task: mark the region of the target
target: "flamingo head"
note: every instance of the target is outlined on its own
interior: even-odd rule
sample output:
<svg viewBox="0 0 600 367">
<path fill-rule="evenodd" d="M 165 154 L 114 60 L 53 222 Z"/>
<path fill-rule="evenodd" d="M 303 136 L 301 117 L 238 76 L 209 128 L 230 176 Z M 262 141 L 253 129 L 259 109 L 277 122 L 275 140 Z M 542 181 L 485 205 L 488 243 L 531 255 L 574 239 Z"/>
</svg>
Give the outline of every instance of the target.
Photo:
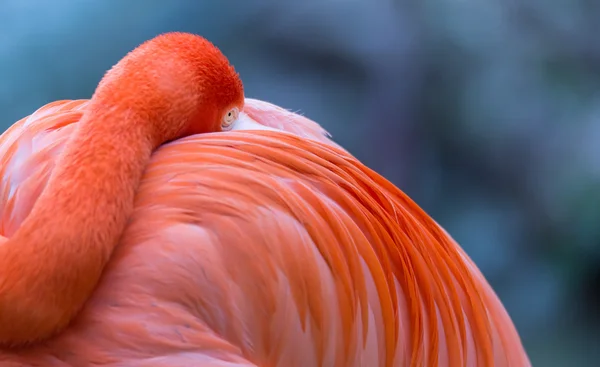
<svg viewBox="0 0 600 367">
<path fill-rule="evenodd" d="M 144 43 L 132 51 L 106 73 L 95 92 L 91 102 L 91 109 L 97 108 L 101 110 L 112 111 L 120 109 L 130 116 L 132 114 L 140 118 L 125 119 L 129 121 L 144 121 L 151 137 L 157 144 L 192 134 L 229 130 L 238 118 L 240 112 L 244 107 L 244 90 L 240 77 L 228 60 L 217 47 L 202 37 L 187 33 L 174 32 L 160 35 Z"/>
</svg>

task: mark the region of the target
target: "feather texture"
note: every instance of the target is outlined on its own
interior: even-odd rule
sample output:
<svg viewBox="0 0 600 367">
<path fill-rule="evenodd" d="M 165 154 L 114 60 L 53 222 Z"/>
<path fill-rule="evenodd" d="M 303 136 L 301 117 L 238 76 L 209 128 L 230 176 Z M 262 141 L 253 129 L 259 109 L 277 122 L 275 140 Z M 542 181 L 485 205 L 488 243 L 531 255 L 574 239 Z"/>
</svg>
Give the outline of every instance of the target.
<svg viewBox="0 0 600 367">
<path fill-rule="evenodd" d="M 292 366 L 388 366 L 530 366 L 510 317 L 480 272 L 456 242 L 404 193 L 328 139 L 327 133 L 315 122 L 265 102 L 247 99 L 244 112 L 254 121 L 282 131 L 237 131 L 195 135 L 166 144 L 154 153 L 136 196 L 134 213 L 94 295 L 69 329 L 42 345 L 16 350 L 0 350 L 1 366 Z M 87 107 L 87 101 L 55 101 L 15 124 L 0 137 L 0 234 L 10 237 L 24 220 L 47 181 L 57 156 Z"/>
</svg>

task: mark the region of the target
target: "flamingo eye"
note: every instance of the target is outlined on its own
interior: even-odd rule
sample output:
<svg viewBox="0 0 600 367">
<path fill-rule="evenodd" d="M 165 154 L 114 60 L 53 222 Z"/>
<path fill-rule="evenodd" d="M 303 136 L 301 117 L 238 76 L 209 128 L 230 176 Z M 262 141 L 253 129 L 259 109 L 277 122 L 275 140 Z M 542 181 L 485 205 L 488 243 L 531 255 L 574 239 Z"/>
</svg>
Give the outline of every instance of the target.
<svg viewBox="0 0 600 367">
<path fill-rule="evenodd" d="M 221 126 L 223 130 L 228 130 L 238 117 L 239 113 L 239 111 L 237 107 L 229 110 L 223 117 Z"/>
</svg>

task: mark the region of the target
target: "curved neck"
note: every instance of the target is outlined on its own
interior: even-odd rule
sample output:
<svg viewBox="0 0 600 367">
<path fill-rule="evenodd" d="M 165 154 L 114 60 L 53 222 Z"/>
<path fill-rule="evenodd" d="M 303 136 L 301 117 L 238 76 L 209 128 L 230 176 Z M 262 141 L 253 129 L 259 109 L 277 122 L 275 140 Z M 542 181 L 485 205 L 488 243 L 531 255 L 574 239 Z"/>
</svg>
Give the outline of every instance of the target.
<svg viewBox="0 0 600 367">
<path fill-rule="evenodd" d="M 20 345 L 46 338 L 66 327 L 92 293 L 112 252 L 116 246 L 132 212 L 135 193 L 146 165 L 156 144 L 143 126 L 148 126 L 147 122 L 135 123 L 138 118 L 127 109 L 109 109 L 110 113 L 94 113 L 90 104 L 76 131 L 67 144 L 46 186 L 29 215 L 13 236 L 0 246 L 0 338 L 0 345 Z"/>
</svg>

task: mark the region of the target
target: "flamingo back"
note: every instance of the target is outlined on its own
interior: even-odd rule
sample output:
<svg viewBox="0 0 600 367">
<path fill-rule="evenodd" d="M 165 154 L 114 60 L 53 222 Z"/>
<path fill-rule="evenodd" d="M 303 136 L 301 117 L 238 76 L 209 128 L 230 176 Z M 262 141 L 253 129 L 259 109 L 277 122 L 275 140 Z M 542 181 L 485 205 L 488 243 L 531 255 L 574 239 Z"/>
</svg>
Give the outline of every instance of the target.
<svg viewBox="0 0 600 367">
<path fill-rule="evenodd" d="M 515 329 L 502 304 L 472 261 L 442 228 L 401 191 L 330 140 L 325 130 L 309 119 L 262 101 L 247 99 L 245 111 L 249 119 L 279 131 L 236 131 L 191 136 L 162 146 L 154 153 L 136 197 L 134 214 L 96 292 L 74 323 L 64 332 L 45 344 L 16 351 L 0 351 L 2 366 L 263 366 L 526 366 L 530 365 Z M 27 215 L 51 173 L 54 162 L 85 110 L 87 101 L 60 101 L 46 106 L 16 124 L 0 137 L 0 234 L 10 236 Z"/>
</svg>

